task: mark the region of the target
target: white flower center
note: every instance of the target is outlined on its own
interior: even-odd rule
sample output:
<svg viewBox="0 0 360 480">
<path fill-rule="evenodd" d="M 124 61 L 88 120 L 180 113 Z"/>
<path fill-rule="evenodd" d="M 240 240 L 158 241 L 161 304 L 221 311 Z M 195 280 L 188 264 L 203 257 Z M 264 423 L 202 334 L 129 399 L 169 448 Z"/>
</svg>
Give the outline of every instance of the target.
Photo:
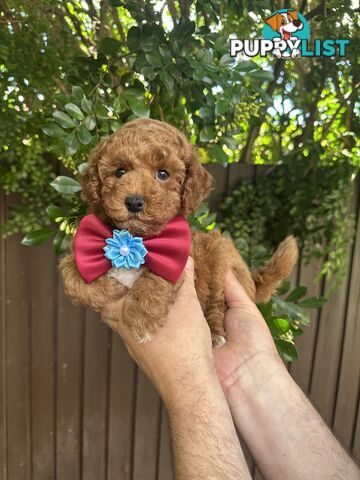
<svg viewBox="0 0 360 480">
<path fill-rule="evenodd" d="M 130 252 L 130 250 L 128 246 L 122 246 L 120 249 L 120 254 L 124 256 L 127 256 Z"/>
</svg>

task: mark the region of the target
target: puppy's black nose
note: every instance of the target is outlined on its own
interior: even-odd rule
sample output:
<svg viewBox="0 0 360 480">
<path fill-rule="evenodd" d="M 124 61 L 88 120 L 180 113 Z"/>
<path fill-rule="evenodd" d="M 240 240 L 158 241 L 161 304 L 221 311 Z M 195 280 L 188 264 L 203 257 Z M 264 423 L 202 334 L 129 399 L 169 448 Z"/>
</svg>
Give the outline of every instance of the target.
<svg viewBox="0 0 360 480">
<path fill-rule="evenodd" d="M 299 20 L 293 20 L 293 22 L 294 26 L 299 27 L 301 25 L 301 21 Z"/>
<path fill-rule="evenodd" d="M 141 211 L 144 207 L 145 201 L 143 196 L 139 196 L 135 195 L 137 196 L 127 196 L 125 199 L 125 204 L 128 210 L 134 213 Z"/>
</svg>

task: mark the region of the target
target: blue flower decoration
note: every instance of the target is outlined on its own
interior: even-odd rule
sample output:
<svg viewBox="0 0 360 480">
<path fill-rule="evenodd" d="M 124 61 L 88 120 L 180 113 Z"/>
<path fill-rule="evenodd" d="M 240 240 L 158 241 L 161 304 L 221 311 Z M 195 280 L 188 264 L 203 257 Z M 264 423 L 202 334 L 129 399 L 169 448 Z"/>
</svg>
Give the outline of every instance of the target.
<svg viewBox="0 0 360 480">
<path fill-rule="evenodd" d="M 144 258 L 148 252 L 143 243 L 143 239 L 140 237 L 134 237 L 126 230 L 119 230 L 115 229 L 113 232 L 113 238 L 106 238 L 106 246 L 103 248 L 105 252 L 105 257 L 112 261 L 112 267 L 119 268 L 123 267 L 129 269 L 134 268 L 138 268 L 145 262 Z"/>
</svg>

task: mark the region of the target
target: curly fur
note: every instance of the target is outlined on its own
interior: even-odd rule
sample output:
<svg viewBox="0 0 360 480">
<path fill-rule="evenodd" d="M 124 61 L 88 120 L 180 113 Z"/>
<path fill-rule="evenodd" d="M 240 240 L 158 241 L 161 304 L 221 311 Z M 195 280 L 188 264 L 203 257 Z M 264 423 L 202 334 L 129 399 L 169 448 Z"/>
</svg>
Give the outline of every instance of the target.
<svg viewBox="0 0 360 480">
<path fill-rule="evenodd" d="M 173 126 L 163 122 L 147 119 L 139 119 L 128 123 L 100 143 L 92 153 L 87 174 L 83 178 L 83 196 L 97 215 L 111 226 L 128 229 L 132 234 L 145 236 L 158 234 L 172 218 L 181 213 L 186 215 L 195 211 L 213 188 L 213 178 L 201 165 L 185 136 Z M 250 297 L 257 302 L 266 302 L 282 280 L 289 275 L 297 259 L 297 247 L 294 237 L 288 237 L 280 246 L 270 261 L 260 270 L 251 273 L 229 238 L 222 237 L 216 230 L 207 234 L 193 231 L 191 253 L 195 264 L 195 284 L 198 296 L 212 333 L 214 344 L 223 344 L 225 334 L 223 321 L 226 307 L 223 288 L 225 274 L 228 269 L 232 270 Z M 106 275 L 89 284 L 85 283 L 78 273 L 72 252 L 61 261 L 60 266 L 66 292 L 74 303 L 88 306 L 98 311 L 110 300 L 126 296 L 121 317 L 138 341 L 146 341 L 164 322 L 167 316 L 168 306 L 181 281 L 175 286 L 147 270 L 138 278 L 130 289 Z M 145 199 L 145 208 L 139 213 L 130 213 L 125 206 L 125 198 L 130 195 L 142 195 Z M 156 180 L 155 175 L 158 169 L 166 170 L 170 175 L 166 181 Z M 127 172 L 120 179 L 114 174 L 119 167 Z"/>
</svg>

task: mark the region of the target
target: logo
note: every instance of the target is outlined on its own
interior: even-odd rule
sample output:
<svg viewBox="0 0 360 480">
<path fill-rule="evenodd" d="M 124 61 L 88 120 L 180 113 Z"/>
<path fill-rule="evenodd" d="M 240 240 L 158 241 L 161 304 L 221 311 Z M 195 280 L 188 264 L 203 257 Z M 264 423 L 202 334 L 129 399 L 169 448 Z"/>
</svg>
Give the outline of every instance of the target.
<svg viewBox="0 0 360 480">
<path fill-rule="evenodd" d="M 265 20 L 265 23 L 263 29 L 263 35 L 264 39 L 272 41 L 279 46 L 272 51 L 273 55 L 279 58 L 284 57 L 282 58 L 290 57 L 295 58 L 301 54 L 299 48 L 302 40 L 308 41 L 310 37 L 310 30 L 307 22 L 304 16 L 296 11 L 283 9 L 276 12 Z"/>
<path fill-rule="evenodd" d="M 347 39 L 315 39 L 313 42 L 313 48 L 310 48 L 310 29 L 306 19 L 301 13 L 291 9 L 282 9 L 277 11 L 265 19 L 263 30 L 263 39 L 243 39 L 245 40 L 233 39 L 230 40 L 230 56 L 235 57 L 239 54 L 242 53 L 249 57 L 253 57 L 259 55 L 265 57 L 270 54 L 277 58 L 281 58 L 285 59 L 301 57 L 331 57 L 335 56 L 344 57 L 346 54 L 346 48 L 351 41 Z"/>
</svg>

